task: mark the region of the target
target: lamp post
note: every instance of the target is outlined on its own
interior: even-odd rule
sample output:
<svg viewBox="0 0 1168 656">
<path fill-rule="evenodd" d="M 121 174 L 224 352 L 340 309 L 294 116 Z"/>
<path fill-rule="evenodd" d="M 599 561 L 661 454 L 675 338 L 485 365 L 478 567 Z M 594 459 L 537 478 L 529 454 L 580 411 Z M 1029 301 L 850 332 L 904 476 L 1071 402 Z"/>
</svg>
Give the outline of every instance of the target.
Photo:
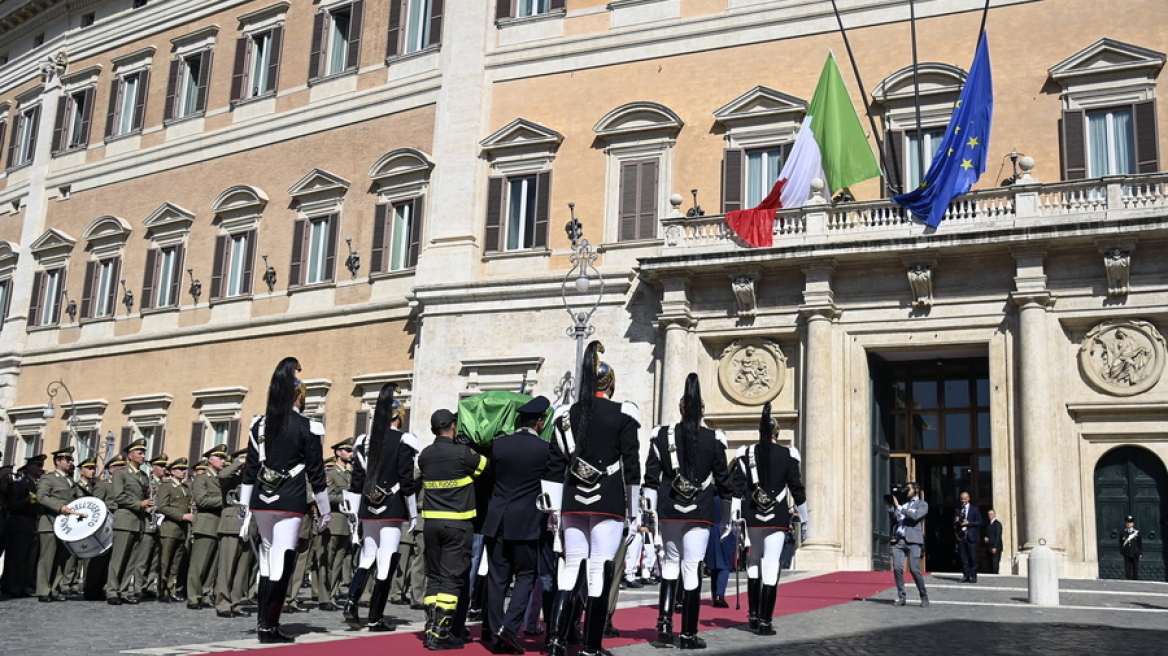
<svg viewBox="0 0 1168 656">
<path fill-rule="evenodd" d="M 73 395 L 69 389 L 62 380 L 57 380 L 49 383 L 45 391 L 49 397 L 42 415 L 45 420 L 55 418 L 56 412 L 53 401 L 56 395 L 63 389 L 69 398 L 69 415 L 66 422 L 71 440 L 77 440 L 77 433 L 75 428 L 76 416 L 76 408 Z M 91 447 L 100 455 L 100 450 L 96 444 Z"/>
<path fill-rule="evenodd" d="M 574 215 L 574 203 L 568 203 L 572 217 L 564 227 L 572 246 L 572 254 L 569 259 L 573 267 L 565 274 L 562 284 L 562 298 L 564 306 L 572 322 L 565 333 L 576 340 L 576 355 L 574 378 L 571 384 L 571 399 L 576 401 L 578 396 L 585 340 L 595 332 L 595 327 L 590 324 L 590 319 L 598 307 L 604 292 L 604 281 L 600 272 L 595 266 L 598 255 L 588 241 L 582 237 L 583 229 L 581 222 Z M 594 276 L 599 284 L 595 299 L 591 304 L 578 311 L 571 307 L 568 296 L 570 287 L 575 290 L 575 300 L 586 300 L 579 298 L 591 291 L 592 284 L 590 276 Z"/>
</svg>

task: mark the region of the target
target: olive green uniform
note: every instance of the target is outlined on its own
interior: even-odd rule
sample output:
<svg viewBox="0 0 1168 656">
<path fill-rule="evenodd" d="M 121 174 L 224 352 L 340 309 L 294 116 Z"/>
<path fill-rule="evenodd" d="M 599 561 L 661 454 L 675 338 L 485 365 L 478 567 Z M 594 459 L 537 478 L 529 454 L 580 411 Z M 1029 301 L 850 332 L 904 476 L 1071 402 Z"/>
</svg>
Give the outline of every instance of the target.
<svg viewBox="0 0 1168 656">
<path fill-rule="evenodd" d="M 94 601 L 101 600 L 104 596 L 103 588 L 106 585 L 112 550 L 108 548 L 105 552 L 84 562 L 84 572 L 83 593 L 86 600 Z M 82 488 L 87 496 L 92 496 L 101 500 L 107 507 L 110 513 L 114 513 L 116 509 L 114 498 L 112 481 L 108 479 L 99 479 L 95 477 L 89 485 L 82 484 Z"/>
<path fill-rule="evenodd" d="M 137 552 L 134 557 L 137 567 L 136 576 L 140 590 L 144 592 L 151 590 L 157 592 L 157 584 L 160 561 L 160 535 L 159 530 L 162 517 L 155 512 L 146 514 L 143 535 L 136 548 Z M 154 477 L 151 473 L 148 477 L 150 494 L 157 501 L 157 495 L 162 483 L 161 479 Z"/>
<path fill-rule="evenodd" d="M 351 562 L 352 538 L 349 524 L 345 515 L 340 510 L 344 491 L 349 489 L 351 480 L 351 471 L 337 465 L 326 473 L 331 516 L 327 534 L 321 535 L 322 553 L 319 560 L 317 574 L 321 581 L 321 587 L 326 595 L 320 601 L 330 601 L 347 588 L 348 576 L 346 565 Z"/>
<path fill-rule="evenodd" d="M 113 501 L 117 507 L 114 513 L 114 531 L 113 544 L 105 590 L 107 600 L 118 598 L 136 597 L 142 581 L 135 579 L 135 573 L 141 570 L 141 565 L 133 560 L 135 554 L 142 553 L 136 549 L 142 538 L 147 514 L 142 506 L 142 502 L 149 498 L 149 476 L 133 465 L 129 465 L 113 474 Z"/>
<path fill-rule="evenodd" d="M 306 492 L 306 497 L 308 501 L 308 511 L 301 522 L 300 533 L 296 550 L 297 555 L 295 568 L 285 598 L 286 607 L 290 605 L 295 609 L 298 594 L 311 558 L 312 536 L 317 533 L 316 528 L 316 514 L 315 501 L 310 487 Z"/>
<path fill-rule="evenodd" d="M 218 530 L 222 512 L 226 504 L 226 496 L 217 476 L 210 470 L 203 474 L 197 475 L 192 480 L 192 493 L 197 508 L 197 512 L 193 526 L 193 542 L 187 579 L 188 605 L 204 604 L 209 607 L 212 603 L 216 578 L 217 564 Z"/>
<path fill-rule="evenodd" d="M 215 610 L 221 614 L 239 611 L 247 597 L 254 554 L 248 544 L 240 538 L 241 523 L 238 516 L 238 493 L 231 494 L 231 490 L 237 490 L 242 480 L 242 469 L 246 462 L 245 458 L 238 458 L 219 473 L 218 480 L 226 497 L 234 501 L 222 512 L 218 527 L 218 561 L 215 590 Z"/>
<path fill-rule="evenodd" d="M 65 591 L 63 583 L 65 568 L 70 552 L 54 535 L 54 524 L 62 507 L 83 495 L 70 476 L 60 471 L 53 471 L 42 475 L 37 483 L 37 497 L 43 511 L 38 521 L 38 529 L 40 548 L 37 570 L 36 595 L 40 598 L 63 595 Z"/>
<path fill-rule="evenodd" d="M 179 577 L 188 556 L 187 541 L 190 524 L 183 516 L 191 512 L 191 493 L 185 484 L 173 479 L 161 483 L 157 495 L 158 511 L 164 519 L 158 533 L 160 542 L 158 593 L 160 599 L 165 599 L 176 594 L 186 584 Z"/>
</svg>

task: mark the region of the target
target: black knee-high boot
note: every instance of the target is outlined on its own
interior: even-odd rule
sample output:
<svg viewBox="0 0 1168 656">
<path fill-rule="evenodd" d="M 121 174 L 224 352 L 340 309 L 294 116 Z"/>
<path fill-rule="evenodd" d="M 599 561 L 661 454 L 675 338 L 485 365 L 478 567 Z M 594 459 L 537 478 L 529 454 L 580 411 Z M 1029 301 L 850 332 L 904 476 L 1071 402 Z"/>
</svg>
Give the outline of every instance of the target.
<svg viewBox="0 0 1168 656">
<path fill-rule="evenodd" d="M 260 642 L 264 644 L 294 642 L 294 638 L 280 631 L 280 617 L 284 601 L 290 581 L 294 573 L 297 555 L 296 550 L 285 550 L 283 555 L 284 567 L 281 578 L 275 580 L 269 579 L 267 599 L 266 604 L 259 609 L 260 614 L 264 616 L 265 628 L 259 632 Z"/>
<path fill-rule="evenodd" d="M 391 558 L 387 576 L 383 579 L 379 578 L 374 585 L 370 600 L 369 620 L 366 626 L 370 631 L 377 632 L 393 631 L 396 627 L 391 623 L 386 621 L 384 617 L 384 608 L 389 596 L 390 587 L 398 564 L 400 553 L 394 553 Z"/>
<path fill-rule="evenodd" d="M 758 635 L 775 635 L 772 623 L 772 619 L 777 596 L 777 586 L 763 585 L 760 590 L 760 599 Z"/>
<path fill-rule="evenodd" d="M 659 594 L 659 615 L 657 623 L 658 642 L 671 645 L 674 643 L 673 626 L 673 617 L 676 587 L 674 580 L 661 580 Z"/>
<path fill-rule="evenodd" d="M 467 613 L 467 620 L 472 621 L 478 621 L 483 619 L 483 607 L 485 598 L 487 581 L 487 576 L 475 574 L 474 579 L 473 589 Z M 486 558 L 485 549 L 481 558 Z M 498 627 L 492 627 L 493 630 Z"/>
<path fill-rule="evenodd" d="M 615 564 L 611 561 L 606 561 L 603 566 L 603 583 L 600 596 L 594 597 L 588 596 L 585 621 L 584 643 L 579 656 L 599 656 L 602 652 L 603 635 L 607 614 L 608 596 L 607 592 L 615 575 Z"/>
<path fill-rule="evenodd" d="M 750 630 L 757 630 L 759 622 L 759 609 L 760 605 L 759 600 L 760 594 L 761 578 L 748 578 L 747 590 L 748 592 L 748 622 Z"/>
<path fill-rule="evenodd" d="M 548 656 L 565 656 L 567 648 L 567 639 L 569 616 L 572 609 L 572 598 L 575 591 L 567 590 L 557 590 L 553 597 L 550 615 L 546 618 L 548 622 L 547 631 L 548 637 L 546 643 Z"/>
<path fill-rule="evenodd" d="M 267 628 L 266 617 L 266 611 L 268 599 L 270 592 L 270 577 L 260 576 L 257 586 L 257 633 L 260 633 Z"/>
<path fill-rule="evenodd" d="M 359 602 L 366 583 L 368 572 L 368 568 L 358 568 L 355 571 L 349 587 L 348 595 L 343 608 L 343 620 L 351 629 L 356 630 L 361 627 L 361 621 L 359 617 Z"/>
<path fill-rule="evenodd" d="M 706 649 L 706 642 L 697 636 L 697 630 L 700 606 L 701 589 L 699 580 L 699 587 L 692 590 L 684 590 L 682 604 L 682 630 L 678 641 L 680 649 Z"/>
</svg>

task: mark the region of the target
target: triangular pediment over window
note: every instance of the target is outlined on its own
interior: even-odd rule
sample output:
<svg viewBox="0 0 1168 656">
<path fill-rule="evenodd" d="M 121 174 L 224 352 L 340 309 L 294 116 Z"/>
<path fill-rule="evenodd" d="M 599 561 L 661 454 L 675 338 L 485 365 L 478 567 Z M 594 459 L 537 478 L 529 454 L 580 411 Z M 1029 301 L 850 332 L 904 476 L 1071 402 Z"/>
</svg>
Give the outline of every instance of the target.
<svg viewBox="0 0 1168 656">
<path fill-rule="evenodd" d="M 1166 58 L 1165 53 L 1160 52 L 1108 38 L 1103 38 L 1052 67 L 1048 71 L 1054 80 L 1061 82 L 1070 78 L 1093 76 L 1126 77 L 1141 73 L 1151 76 L 1165 64 Z"/>
<path fill-rule="evenodd" d="M 89 241 L 94 241 L 121 238 L 124 240 L 132 231 L 131 225 L 124 219 L 110 215 L 106 215 L 94 220 L 87 228 L 83 234 L 83 238 Z"/>
<path fill-rule="evenodd" d="M 30 251 L 34 256 L 38 256 L 48 252 L 60 250 L 67 251 L 71 251 L 76 244 L 76 240 L 67 234 L 54 228 L 50 228 L 31 244 Z"/>
<path fill-rule="evenodd" d="M 808 105 L 806 100 L 763 86 L 757 86 L 714 112 L 714 116 L 717 121 L 724 124 L 764 121 L 772 122 L 786 119 L 805 112 Z"/>
<path fill-rule="evenodd" d="M 339 176 L 316 167 L 288 190 L 289 195 L 295 198 L 300 198 L 317 194 L 328 193 L 343 195 L 350 185 L 349 181 Z"/>
<path fill-rule="evenodd" d="M 940 62 L 925 62 L 918 65 L 918 73 L 921 98 L 949 94 L 955 96 L 960 92 L 966 77 L 966 71 L 954 65 Z M 907 66 L 896 71 L 885 78 L 873 91 L 873 103 L 903 100 L 911 100 L 915 94 L 913 67 Z"/>
<path fill-rule="evenodd" d="M 257 187 L 246 185 L 236 185 L 225 190 L 216 198 L 211 207 L 213 213 L 218 214 L 228 213 L 247 212 L 261 213 L 269 200 L 267 194 Z"/>
<path fill-rule="evenodd" d="M 189 227 L 195 217 L 194 213 L 180 206 L 167 202 L 153 212 L 144 220 L 143 225 L 149 230 L 154 230 L 163 227 Z"/>
<path fill-rule="evenodd" d="M 485 152 L 491 153 L 506 149 L 525 148 L 548 150 L 556 148 L 564 139 L 562 134 L 550 128 L 523 118 L 517 118 L 479 143 Z"/>
<path fill-rule="evenodd" d="M 607 141 L 616 139 L 635 138 L 652 134 L 664 134 L 675 135 L 685 123 L 673 110 L 659 103 L 643 101 L 623 105 L 611 111 L 598 121 L 593 129 L 598 136 Z"/>
</svg>

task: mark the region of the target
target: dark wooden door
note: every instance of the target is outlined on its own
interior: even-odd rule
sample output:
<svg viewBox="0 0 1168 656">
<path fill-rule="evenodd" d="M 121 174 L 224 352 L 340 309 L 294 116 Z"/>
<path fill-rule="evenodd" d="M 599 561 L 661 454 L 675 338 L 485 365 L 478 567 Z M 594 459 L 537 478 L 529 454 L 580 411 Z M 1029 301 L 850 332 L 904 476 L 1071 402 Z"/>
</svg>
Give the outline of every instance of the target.
<svg viewBox="0 0 1168 656">
<path fill-rule="evenodd" d="M 1168 474 L 1163 463 L 1156 455 L 1145 449 L 1137 447 L 1122 447 L 1106 453 L 1095 466 L 1095 488 L 1096 531 L 1099 561 L 1099 578 L 1124 579 L 1123 562 L 1119 552 L 1119 535 L 1124 526 L 1125 515 L 1132 515 L 1143 540 L 1143 556 L 1140 563 L 1140 579 L 1145 580 L 1166 581 L 1166 568 L 1163 534 L 1168 522 Z"/>
</svg>

